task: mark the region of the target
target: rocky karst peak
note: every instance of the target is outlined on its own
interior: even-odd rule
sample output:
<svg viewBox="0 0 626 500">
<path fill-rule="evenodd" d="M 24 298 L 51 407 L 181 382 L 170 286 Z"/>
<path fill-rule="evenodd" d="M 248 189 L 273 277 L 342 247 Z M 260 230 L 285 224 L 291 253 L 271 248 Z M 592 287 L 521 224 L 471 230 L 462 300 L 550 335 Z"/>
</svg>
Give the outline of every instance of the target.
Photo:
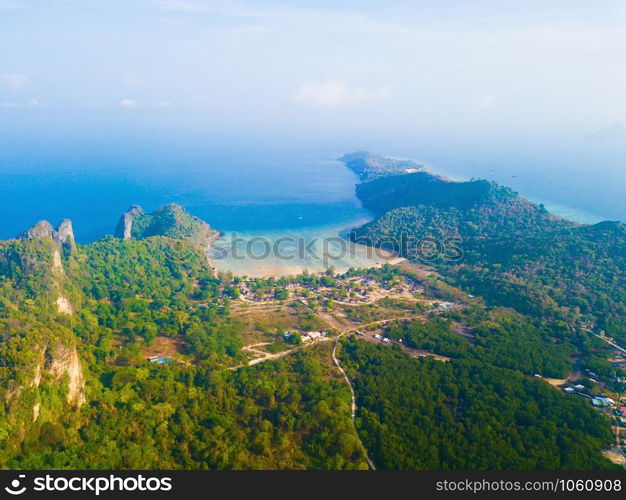
<svg viewBox="0 0 626 500">
<path fill-rule="evenodd" d="M 56 229 L 47 221 L 44 220 L 39 222 L 19 236 L 20 239 L 25 239 L 51 238 L 59 245 L 68 250 L 73 251 L 75 247 L 75 243 L 72 222 L 68 219 L 63 219 Z"/>
</svg>

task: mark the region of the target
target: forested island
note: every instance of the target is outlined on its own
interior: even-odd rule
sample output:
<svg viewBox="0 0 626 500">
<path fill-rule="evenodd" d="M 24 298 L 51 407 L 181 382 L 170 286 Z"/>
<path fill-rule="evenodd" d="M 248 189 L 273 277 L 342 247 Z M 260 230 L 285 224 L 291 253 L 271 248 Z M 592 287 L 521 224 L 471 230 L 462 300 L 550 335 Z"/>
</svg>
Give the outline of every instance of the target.
<svg viewBox="0 0 626 500">
<path fill-rule="evenodd" d="M 351 233 L 352 240 L 391 249 L 407 260 L 399 265 L 273 278 L 252 278 L 213 271 L 205 250 L 218 231 L 174 203 L 148 214 L 135 205 L 122 215 L 114 235 L 86 245 L 75 242 L 70 220 L 55 227 L 43 221 L 0 247 L 0 467 L 24 469 L 562 469 L 621 468 L 622 443 L 612 429 L 626 424 L 619 406 L 626 375 L 626 295 L 626 226 L 618 221 L 584 226 L 555 216 L 503 186 L 481 180 L 456 183 L 431 174 L 419 163 L 359 152 L 341 159 L 358 174 L 357 196 L 377 217 Z M 457 252 L 423 252 L 420 242 L 452 241 Z"/>
</svg>

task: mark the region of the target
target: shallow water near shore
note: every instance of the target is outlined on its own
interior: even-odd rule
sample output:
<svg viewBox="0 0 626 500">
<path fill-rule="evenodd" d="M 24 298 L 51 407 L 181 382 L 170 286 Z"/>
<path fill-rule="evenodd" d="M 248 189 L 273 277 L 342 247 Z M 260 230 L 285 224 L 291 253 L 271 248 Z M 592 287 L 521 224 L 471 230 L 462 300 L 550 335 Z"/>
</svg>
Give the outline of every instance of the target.
<svg viewBox="0 0 626 500">
<path fill-rule="evenodd" d="M 341 163 L 323 156 L 291 158 L 287 155 L 274 154 L 210 153 L 192 155 L 178 156 L 176 160 L 167 157 L 125 158 L 89 157 L 74 161 L 63 158 L 30 163 L 23 158 L 0 166 L 0 213 L 4 214 L 0 226 L 0 239 L 12 238 L 41 220 L 46 219 L 54 225 L 64 218 L 72 219 L 76 238 L 81 243 L 89 243 L 113 232 L 120 217 L 132 204 L 140 204 L 147 212 L 171 202 L 176 202 L 220 231 L 226 233 L 236 231 L 261 235 L 267 232 L 294 231 L 350 225 L 371 217 L 370 213 L 362 208 L 353 190 L 358 178 Z"/>
<path fill-rule="evenodd" d="M 343 272 L 350 268 L 366 268 L 379 266 L 385 263 L 392 263 L 397 260 L 395 256 L 387 251 L 350 242 L 346 236 L 350 229 L 368 222 L 367 218 L 353 220 L 351 224 L 345 225 L 264 232 L 228 232 L 213 244 L 209 251 L 208 256 L 216 271 L 229 272 L 239 276 L 260 277 L 294 276 L 303 272 L 318 273 L 331 269 L 337 272 Z"/>
<path fill-rule="evenodd" d="M 296 274 L 305 270 L 316 272 L 332 267 L 338 270 L 376 265 L 391 258 L 349 246 L 342 237 L 349 230 L 370 221 L 374 215 L 363 208 L 355 194 L 356 175 L 335 158 L 346 152 L 326 147 L 309 147 L 306 153 L 272 149 L 251 151 L 244 148 L 219 150 L 193 145 L 177 146 L 169 143 L 143 150 L 135 145 L 122 149 L 85 148 L 69 154 L 65 151 L 49 154 L 34 150 L 5 151 L 0 167 L 0 239 L 12 238 L 44 218 L 54 224 L 65 218 L 71 218 L 78 243 L 89 243 L 113 232 L 122 213 L 135 202 L 148 211 L 175 201 L 225 235 L 210 255 L 216 269 L 241 275 L 260 276 Z M 397 156 L 427 161 L 427 169 L 457 180 L 482 177 L 509 185 L 534 202 L 543 202 L 550 211 L 583 223 L 594 223 L 621 214 L 619 203 L 612 204 L 614 210 L 597 214 L 593 203 L 575 194 L 584 191 L 574 183 L 555 182 L 547 172 L 537 167 L 525 170 L 517 164 L 466 164 L 459 158 L 437 158 L 435 150 L 397 149 Z M 224 253 L 224 245 L 238 252 Z M 300 246 L 311 251 L 293 253 Z M 547 187 L 555 195 L 551 198 L 545 194 Z M 233 246 L 233 237 L 241 240 Z M 617 178 L 612 185 L 621 185 Z"/>
</svg>

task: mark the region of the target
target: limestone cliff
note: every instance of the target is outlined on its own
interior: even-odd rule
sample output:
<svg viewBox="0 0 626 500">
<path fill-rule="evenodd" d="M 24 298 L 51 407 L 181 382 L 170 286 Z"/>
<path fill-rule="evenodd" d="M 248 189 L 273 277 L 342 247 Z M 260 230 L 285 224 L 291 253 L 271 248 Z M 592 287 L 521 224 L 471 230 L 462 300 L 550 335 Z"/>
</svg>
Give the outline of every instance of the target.
<svg viewBox="0 0 626 500">
<path fill-rule="evenodd" d="M 15 381 L 11 382 L 5 394 L 5 399 L 9 402 L 19 398 L 25 388 L 40 388 L 45 382 L 57 386 L 64 381 L 67 374 L 67 402 L 74 406 L 80 406 L 85 402 L 84 385 L 85 385 L 83 371 L 79 356 L 76 347 L 57 340 L 48 345 L 36 349 L 35 361 L 34 365 L 22 368 L 32 374 L 30 383 L 20 384 Z"/>
<path fill-rule="evenodd" d="M 146 213 L 139 205 L 133 205 L 121 217 L 115 232 L 116 237 L 126 240 L 137 240 L 155 236 L 163 236 L 175 239 L 187 240 L 201 247 L 205 247 L 211 237 L 215 236 L 219 233 L 212 229 L 208 224 L 197 217 L 190 214 L 180 205 L 172 203 L 158 209 L 151 213 Z"/>
<path fill-rule="evenodd" d="M 7 409 L 8 425 L 12 422 L 19 427 L 18 435 L 22 435 L 29 426 L 23 417 L 27 414 L 31 414 L 33 423 L 43 413 L 47 419 L 60 417 L 59 411 L 64 411 L 56 405 L 49 403 L 54 400 L 53 394 L 63 397 L 68 405 L 66 409 L 80 407 L 86 400 L 84 389 L 85 385 L 83 369 L 76 347 L 63 341 L 50 339 L 50 344 L 35 348 L 34 364 L 20 367 L 14 366 L 16 377 L 10 381 L 3 398 Z"/>
<path fill-rule="evenodd" d="M 115 236 L 124 240 L 139 239 L 141 238 L 146 225 L 146 217 L 149 217 L 139 205 L 132 205 L 121 217 L 115 232 Z"/>
<path fill-rule="evenodd" d="M 84 385 L 84 377 L 78 353 L 75 347 L 69 347 L 61 343 L 57 343 L 54 347 L 46 350 L 44 364 L 44 372 L 49 373 L 57 383 L 63 380 L 64 376 L 67 375 L 67 387 L 68 391 L 67 398 L 67 402 L 75 406 L 80 406 L 85 402 Z"/>
<path fill-rule="evenodd" d="M 20 235 L 20 239 L 29 239 L 42 238 L 46 237 L 53 238 L 53 235 L 55 232 L 53 228 L 48 221 L 43 221 L 39 222 L 29 229 Z"/>
<path fill-rule="evenodd" d="M 41 221 L 20 235 L 17 240 L 13 240 L 14 245 L 6 244 L 4 252 L 0 251 L 0 268 L 10 269 L 12 265 L 17 265 L 24 275 L 31 277 L 37 284 L 37 288 L 44 290 L 56 303 L 58 312 L 66 314 L 73 314 L 73 308 L 67 295 L 67 285 L 71 285 L 71 280 L 65 279 L 68 277 L 64 264 L 75 254 L 76 248 L 72 223 L 69 219 L 64 219 L 55 230 L 48 221 Z"/>
<path fill-rule="evenodd" d="M 85 375 L 77 347 L 80 341 L 73 330 L 69 319 L 57 317 L 52 308 L 56 308 L 59 313 L 70 314 L 81 308 L 82 294 L 77 253 L 71 220 L 63 220 L 56 229 L 46 221 L 41 221 L 15 239 L 0 242 L 0 280 L 10 280 L 12 287 L 4 288 L 0 303 L 0 404 L 3 409 L 0 413 L 0 436 L 6 436 L 2 446 L 18 447 L 33 429 L 37 431 L 39 425 L 49 423 L 57 424 L 66 412 L 85 404 Z"/>
<path fill-rule="evenodd" d="M 59 225 L 56 232 L 57 241 L 72 253 L 75 249 L 75 241 L 72 223 L 70 219 L 64 219 Z"/>
<path fill-rule="evenodd" d="M 71 220 L 65 218 L 58 226 L 55 230 L 48 221 L 40 221 L 34 226 L 23 233 L 18 237 L 21 239 L 28 239 L 51 238 L 54 242 L 58 244 L 60 248 L 71 253 L 75 250 L 75 242 L 73 228 Z"/>
</svg>

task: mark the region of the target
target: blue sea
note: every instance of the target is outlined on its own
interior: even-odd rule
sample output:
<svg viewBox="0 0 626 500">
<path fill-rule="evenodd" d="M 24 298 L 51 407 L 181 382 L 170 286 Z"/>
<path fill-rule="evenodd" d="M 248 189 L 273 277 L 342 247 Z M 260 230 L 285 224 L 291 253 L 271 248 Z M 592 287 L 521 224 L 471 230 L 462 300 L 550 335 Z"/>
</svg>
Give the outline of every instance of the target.
<svg viewBox="0 0 626 500">
<path fill-rule="evenodd" d="M 273 241 L 284 236 L 335 237 L 372 219 L 372 214 L 363 209 L 355 195 L 356 176 L 335 158 L 356 147 L 308 147 L 302 151 L 277 148 L 218 147 L 186 144 L 170 146 L 163 143 L 139 147 L 130 142 L 117 145 L 19 149 L 5 148 L 0 163 L 0 239 L 11 239 L 43 218 L 54 224 L 65 218 L 72 219 L 77 240 L 82 243 L 91 242 L 113 232 L 122 213 L 132 204 L 138 204 L 150 211 L 169 202 L 176 202 L 229 236 L 236 234 L 248 239 L 261 236 Z M 423 147 L 389 147 L 381 153 L 424 161 L 432 171 L 460 180 L 479 176 L 508 185 L 534 201 L 542 202 L 554 212 L 584 223 L 594 223 L 604 219 L 626 220 L 623 169 L 607 176 L 593 175 L 587 168 L 589 157 L 541 165 L 541 157 L 529 158 L 484 155 L 481 159 L 476 152 L 450 154 L 442 149 Z M 259 262 L 219 262 L 217 268 L 244 274 L 254 274 Z M 266 268 L 274 270 L 283 263 L 289 271 L 320 268 L 320 263 L 307 260 L 301 262 L 267 263 Z M 354 256 L 341 261 L 339 267 L 370 264 L 380 260 Z"/>
<path fill-rule="evenodd" d="M 170 202 L 176 202 L 221 231 L 257 232 L 291 230 L 348 225 L 353 221 L 363 222 L 372 216 L 361 207 L 354 193 L 354 186 L 358 180 L 354 174 L 330 156 L 308 157 L 294 157 L 278 153 L 248 152 L 200 153 L 193 151 L 187 158 L 180 152 L 174 157 L 148 155 L 144 158 L 104 154 L 75 158 L 52 158 L 29 162 L 22 158 L 0 167 L 0 212 L 4 218 L 0 222 L 0 239 L 11 238 L 44 218 L 54 224 L 65 218 L 72 219 L 77 240 L 84 243 L 91 242 L 113 232 L 122 213 L 132 204 L 140 204 L 147 212 Z"/>
</svg>

